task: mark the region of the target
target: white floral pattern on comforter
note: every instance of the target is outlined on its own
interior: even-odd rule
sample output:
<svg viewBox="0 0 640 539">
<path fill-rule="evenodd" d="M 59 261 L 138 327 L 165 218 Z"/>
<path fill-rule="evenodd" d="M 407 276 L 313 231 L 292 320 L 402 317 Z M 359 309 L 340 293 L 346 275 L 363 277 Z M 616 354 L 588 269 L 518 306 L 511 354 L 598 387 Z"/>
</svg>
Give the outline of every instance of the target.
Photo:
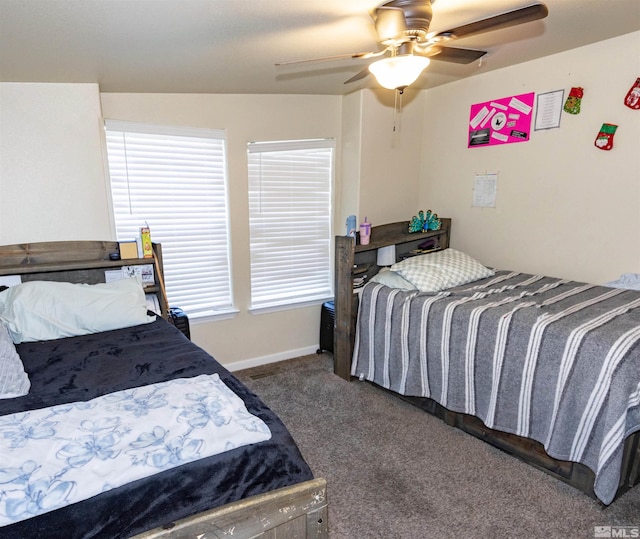
<svg viewBox="0 0 640 539">
<path fill-rule="evenodd" d="M 23 520 L 90 497 L 132 481 L 202 458 L 221 453 L 234 448 L 270 439 L 271 433 L 264 422 L 247 411 L 243 402 L 222 382 L 217 373 L 149 385 L 104 395 L 87 402 L 79 402 L 8 415 L 0 417 L 0 526 Z"/>
</svg>

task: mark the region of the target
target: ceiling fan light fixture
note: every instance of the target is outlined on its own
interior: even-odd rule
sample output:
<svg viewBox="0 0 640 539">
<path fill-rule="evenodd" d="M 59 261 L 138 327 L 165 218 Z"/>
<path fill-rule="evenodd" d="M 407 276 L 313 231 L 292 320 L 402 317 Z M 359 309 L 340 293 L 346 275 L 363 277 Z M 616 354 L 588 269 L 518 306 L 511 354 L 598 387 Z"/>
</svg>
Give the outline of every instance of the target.
<svg viewBox="0 0 640 539">
<path fill-rule="evenodd" d="M 369 70 L 374 76 L 380 85 L 388 89 L 397 90 L 402 90 L 415 82 L 425 68 L 429 65 L 430 60 L 424 56 L 405 55 L 391 57 L 376 61 L 369 65 Z"/>
</svg>

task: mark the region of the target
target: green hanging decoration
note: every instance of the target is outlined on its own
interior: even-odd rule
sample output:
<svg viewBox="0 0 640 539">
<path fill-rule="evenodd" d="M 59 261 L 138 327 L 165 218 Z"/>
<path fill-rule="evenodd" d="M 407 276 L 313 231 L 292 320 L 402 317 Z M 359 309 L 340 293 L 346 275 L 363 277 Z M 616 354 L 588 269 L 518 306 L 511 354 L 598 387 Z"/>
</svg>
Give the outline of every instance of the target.
<svg viewBox="0 0 640 539">
<path fill-rule="evenodd" d="M 563 108 L 565 112 L 576 115 L 580 113 L 581 107 L 581 103 L 583 96 L 585 90 L 581 87 L 572 87 Z"/>
</svg>

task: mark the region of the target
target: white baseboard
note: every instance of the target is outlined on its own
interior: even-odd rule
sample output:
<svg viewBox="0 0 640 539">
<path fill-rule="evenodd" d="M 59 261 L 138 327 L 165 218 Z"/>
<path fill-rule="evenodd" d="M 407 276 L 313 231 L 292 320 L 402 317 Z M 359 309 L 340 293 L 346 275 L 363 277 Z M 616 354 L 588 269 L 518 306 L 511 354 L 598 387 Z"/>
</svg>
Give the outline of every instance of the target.
<svg viewBox="0 0 640 539">
<path fill-rule="evenodd" d="M 232 372 L 265 365 L 316 353 L 318 346 L 309 346 L 311 347 L 302 348 L 265 356 L 238 361 L 232 363 L 224 364 L 223 366 Z"/>
</svg>

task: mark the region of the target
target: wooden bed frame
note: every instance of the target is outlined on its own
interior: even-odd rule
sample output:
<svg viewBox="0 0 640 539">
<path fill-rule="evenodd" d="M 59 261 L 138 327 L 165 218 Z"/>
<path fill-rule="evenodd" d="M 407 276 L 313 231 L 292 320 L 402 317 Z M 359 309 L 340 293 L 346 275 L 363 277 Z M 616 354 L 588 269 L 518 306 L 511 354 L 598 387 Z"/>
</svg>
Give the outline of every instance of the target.
<svg viewBox="0 0 640 539">
<path fill-rule="evenodd" d="M 428 237 L 436 237 L 441 249 L 449 246 L 451 220 L 444 218 L 441 230 L 418 233 L 408 233 L 408 222 L 400 222 L 372 227 L 369 245 L 358 245 L 353 238 L 341 236 L 335 237 L 335 291 L 334 373 L 347 380 L 352 380 L 350 368 L 353 351 L 358 304 L 358 296 L 352 292 L 354 271 L 361 271 L 361 267 L 366 266 L 368 279 L 380 270 L 374 261 L 377 248 L 395 244 L 398 258 L 405 255 Z M 597 500 L 594 491 L 594 473 L 582 464 L 554 459 L 546 453 L 542 444 L 530 439 L 488 428 L 477 417 L 450 411 L 431 399 L 419 397 L 408 397 L 390 391 L 388 392 L 438 417 L 447 423 L 487 442 L 537 468 L 569 484 Z M 640 482 L 640 432 L 636 432 L 625 440 L 620 482 L 614 500 Z"/>
<path fill-rule="evenodd" d="M 328 506 L 325 479 L 314 479 L 308 481 L 251 497 L 203 512 L 165 526 L 136 535 L 136 539 L 177 538 L 212 538 L 233 537 L 238 539 L 287 537 L 305 539 L 328 539 Z M 22 281 L 44 280 L 93 284 L 105 282 L 105 270 L 116 270 L 123 267 L 150 264 L 154 266 L 155 284 L 145 287 L 145 292 L 156 295 L 164 318 L 168 316 L 168 305 L 164 286 L 161 244 L 153 244 L 153 258 L 141 258 L 121 260 L 112 260 L 110 254 L 118 252 L 118 243 L 110 241 L 67 241 L 18 244 L 0 247 L 0 276 L 20 276 Z"/>
<path fill-rule="evenodd" d="M 547 454 L 542 444 L 534 440 L 488 428 L 479 418 L 465 414 L 451 411 L 429 398 L 404 396 L 388 391 L 391 393 L 439 418 L 449 425 L 460 429 L 504 451 L 570 485 L 586 494 L 603 505 L 594 492 L 594 484 L 595 476 L 592 470 L 583 464 L 555 459 Z M 614 501 L 634 486 L 640 483 L 640 432 L 636 432 L 625 440 L 620 479 Z"/>
<path fill-rule="evenodd" d="M 232 538 L 246 539 L 260 537 L 265 539 L 272 538 L 312 539 L 313 538 L 328 538 L 328 508 L 326 498 L 326 482 L 322 479 L 315 479 L 292 486 L 255 496 L 195 515 L 162 528 L 158 528 L 135 536 L 130 539 L 139 539 Z"/>
</svg>

